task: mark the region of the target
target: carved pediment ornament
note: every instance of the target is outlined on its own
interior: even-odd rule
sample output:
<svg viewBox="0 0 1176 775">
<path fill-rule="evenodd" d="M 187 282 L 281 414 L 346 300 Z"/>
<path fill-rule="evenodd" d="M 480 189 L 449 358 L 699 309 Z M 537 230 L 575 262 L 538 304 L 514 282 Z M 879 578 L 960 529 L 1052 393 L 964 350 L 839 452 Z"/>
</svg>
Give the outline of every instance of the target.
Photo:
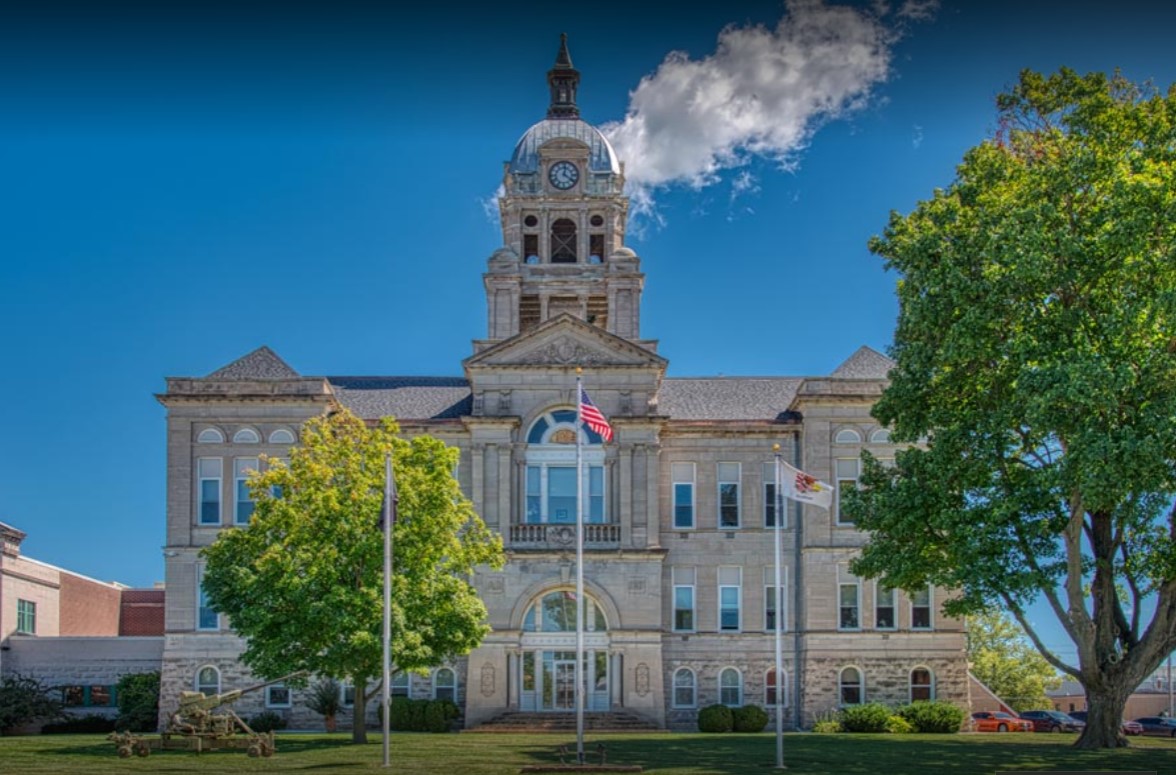
<svg viewBox="0 0 1176 775">
<path fill-rule="evenodd" d="M 617 364 L 625 362 L 602 351 L 588 348 L 583 344 L 572 339 L 565 337 L 556 340 L 523 355 L 516 362 L 522 364 L 572 364 L 589 366 Z"/>
</svg>

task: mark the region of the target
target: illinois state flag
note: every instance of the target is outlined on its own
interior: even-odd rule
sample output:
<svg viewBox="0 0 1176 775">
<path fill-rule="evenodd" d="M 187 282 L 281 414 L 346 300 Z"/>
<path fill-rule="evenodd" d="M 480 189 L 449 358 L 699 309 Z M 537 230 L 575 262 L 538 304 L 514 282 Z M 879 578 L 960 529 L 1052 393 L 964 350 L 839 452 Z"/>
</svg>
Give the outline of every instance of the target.
<svg viewBox="0 0 1176 775">
<path fill-rule="evenodd" d="M 785 497 L 798 502 L 806 503 L 829 509 L 832 505 L 834 487 L 815 478 L 786 463 L 781 460 L 781 473 L 782 493 Z"/>
</svg>

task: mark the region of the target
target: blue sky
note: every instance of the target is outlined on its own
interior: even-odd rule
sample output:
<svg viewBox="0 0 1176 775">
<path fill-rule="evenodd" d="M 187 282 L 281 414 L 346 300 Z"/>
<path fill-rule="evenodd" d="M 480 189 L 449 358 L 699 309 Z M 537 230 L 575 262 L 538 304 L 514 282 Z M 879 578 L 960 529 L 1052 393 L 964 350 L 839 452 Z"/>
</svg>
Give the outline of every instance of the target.
<svg viewBox="0 0 1176 775">
<path fill-rule="evenodd" d="M 1025 69 L 1111 70 L 1164 87 L 1176 81 L 1176 7 L 1161 2 L 879 3 L 758 2 L 621 4 L 602 3 L 447 4 L 407 11 L 375 4 L 286 5 L 146 4 L 43 5 L 8 18 L 0 35 L 0 386 L 10 402 L 0 443 L 0 519 L 28 532 L 27 554 L 97 577 L 145 586 L 162 577 L 164 529 L 164 411 L 153 398 L 167 376 L 203 375 L 264 343 L 304 374 L 460 374 L 459 362 L 486 328 L 481 273 L 501 237 L 486 210 L 517 137 L 547 108 L 545 76 L 564 31 L 581 74 L 580 105 L 587 121 L 643 128 L 652 140 L 636 149 L 674 148 L 661 165 L 625 159 L 647 207 L 629 238 L 647 275 L 642 334 L 659 339 L 673 376 L 825 374 L 863 343 L 885 350 L 894 327 L 894 279 L 865 248 L 893 210 L 906 211 L 950 181 L 964 151 L 992 134 L 995 96 Z M 693 77 L 731 89 L 733 100 L 683 106 Z M 762 110 L 741 135 L 727 110 L 752 88 Z M 788 55 L 796 80 L 754 74 L 767 59 L 756 52 Z"/>
</svg>

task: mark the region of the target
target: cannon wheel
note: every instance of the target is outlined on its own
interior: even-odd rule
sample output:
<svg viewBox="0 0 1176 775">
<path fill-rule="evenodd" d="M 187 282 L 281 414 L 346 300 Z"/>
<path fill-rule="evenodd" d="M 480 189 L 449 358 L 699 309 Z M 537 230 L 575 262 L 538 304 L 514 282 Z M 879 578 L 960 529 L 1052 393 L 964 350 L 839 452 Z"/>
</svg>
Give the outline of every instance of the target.
<svg viewBox="0 0 1176 775">
<path fill-rule="evenodd" d="M 117 751 L 119 758 L 130 758 L 132 754 L 132 749 L 130 745 L 124 745 L 119 745 Z"/>
<path fill-rule="evenodd" d="M 260 756 L 262 751 L 262 748 L 260 744 L 254 743 L 249 746 L 247 750 L 247 755 L 251 758 L 256 758 Z"/>
<path fill-rule="evenodd" d="M 150 755 L 150 745 L 145 741 L 139 741 L 135 746 L 134 754 L 144 759 Z"/>
<path fill-rule="evenodd" d="M 262 757 L 267 758 L 271 757 L 275 751 L 275 747 L 272 743 L 264 742 L 261 745 L 261 753 Z"/>
</svg>

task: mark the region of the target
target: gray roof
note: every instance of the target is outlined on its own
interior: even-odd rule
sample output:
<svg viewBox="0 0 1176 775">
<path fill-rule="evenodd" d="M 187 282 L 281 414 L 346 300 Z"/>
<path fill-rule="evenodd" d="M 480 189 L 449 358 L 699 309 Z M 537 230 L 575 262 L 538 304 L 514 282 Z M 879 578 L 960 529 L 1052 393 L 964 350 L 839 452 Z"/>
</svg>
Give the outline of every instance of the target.
<svg viewBox="0 0 1176 775">
<path fill-rule="evenodd" d="M 658 412 L 675 420 L 778 420 L 787 412 L 803 380 L 799 378 L 781 377 L 709 377 L 705 378 L 665 378 L 658 396 Z"/>
<path fill-rule="evenodd" d="M 352 412 L 363 419 L 375 419 L 391 415 L 399 420 L 452 419 L 470 415 L 472 411 L 472 398 L 468 381 L 463 378 L 439 377 L 328 377 L 327 379 L 339 401 Z"/>
<path fill-rule="evenodd" d="M 205 379 L 228 380 L 272 380 L 297 379 L 301 376 L 266 345 L 257 349 L 208 375 Z"/>
<path fill-rule="evenodd" d="M 862 346 L 835 370 L 830 376 L 837 379 L 886 379 L 889 373 L 896 365 L 895 361 L 867 346 Z"/>
<path fill-rule="evenodd" d="M 517 143 L 509 167 L 511 173 L 533 173 L 539 171 L 539 148 L 550 140 L 557 138 L 570 138 L 580 141 L 589 147 L 589 166 L 590 171 L 620 174 L 620 165 L 614 150 L 602 133 L 594 127 L 581 119 L 544 119 L 528 129 Z"/>
</svg>

